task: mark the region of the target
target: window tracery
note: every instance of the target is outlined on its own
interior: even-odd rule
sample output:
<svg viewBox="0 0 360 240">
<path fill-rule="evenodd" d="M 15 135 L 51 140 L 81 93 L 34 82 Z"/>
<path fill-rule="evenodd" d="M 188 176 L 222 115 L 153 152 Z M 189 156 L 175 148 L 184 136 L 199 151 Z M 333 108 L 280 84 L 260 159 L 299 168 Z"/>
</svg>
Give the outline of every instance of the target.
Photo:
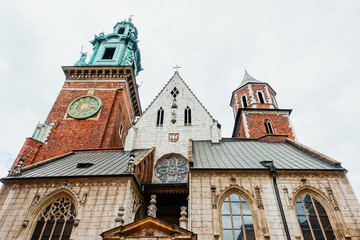
<svg viewBox="0 0 360 240">
<path fill-rule="evenodd" d="M 179 156 L 173 155 L 171 156 L 166 158 L 158 161 L 156 168 L 156 176 L 164 183 L 179 183 L 186 179 L 188 174 L 188 165 L 187 161 Z"/>
<path fill-rule="evenodd" d="M 304 239 L 324 239 L 331 240 L 336 239 L 329 219 L 327 214 L 324 208 L 316 199 L 311 196 L 307 194 L 303 194 L 297 199 L 295 209 L 296 207 L 296 212 L 299 223 Z"/>
<path fill-rule="evenodd" d="M 243 198 L 237 194 L 233 193 L 224 200 L 221 207 L 222 224 L 223 234 L 223 240 L 235 240 L 239 239 L 250 240 L 255 240 L 255 236 L 254 227 L 251 210 L 250 207 L 244 198 Z"/>
<path fill-rule="evenodd" d="M 74 224 L 74 220 L 76 216 L 75 205 L 66 197 L 61 197 L 55 201 L 43 211 L 39 218 L 32 236 L 30 240 L 39 240 L 37 239 L 46 240 L 66 240 L 70 239 L 71 232 Z"/>
</svg>

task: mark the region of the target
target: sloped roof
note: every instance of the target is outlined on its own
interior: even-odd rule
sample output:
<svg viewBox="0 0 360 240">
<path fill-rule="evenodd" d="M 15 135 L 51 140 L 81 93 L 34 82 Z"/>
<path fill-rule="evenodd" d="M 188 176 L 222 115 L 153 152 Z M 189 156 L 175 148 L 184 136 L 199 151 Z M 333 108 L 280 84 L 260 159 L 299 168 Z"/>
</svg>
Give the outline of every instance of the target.
<svg viewBox="0 0 360 240">
<path fill-rule="evenodd" d="M 193 147 L 192 145 L 194 165 L 190 169 L 268 169 L 259 162 L 264 161 L 272 161 L 277 169 L 282 170 L 345 170 L 340 164 L 336 164 L 325 159 L 307 153 L 287 143 L 279 142 L 274 143 L 266 142 L 231 139 L 221 140 L 218 144 L 214 144 L 209 141 L 193 141 Z"/>
<path fill-rule="evenodd" d="M 246 84 L 249 83 L 266 83 L 261 81 L 260 81 L 256 79 L 250 75 L 249 75 L 247 71 L 245 69 L 245 73 L 241 83 L 239 87 L 237 88 L 240 88 Z"/>
<path fill-rule="evenodd" d="M 126 170 L 127 164 L 130 158 L 130 151 L 103 151 L 101 152 L 77 152 L 55 160 L 24 170 L 19 175 L 9 176 L 2 179 L 41 178 L 54 177 L 73 177 L 96 176 L 121 175 Z M 145 154 L 149 149 L 145 149 L 143 150 L 136 150 L 132 151 L 135 156 L 135 162 Z M 94 165 L 84 168 L 76 168 L 80 162 L 84 164 L 88 163 Z"/>
</svg>

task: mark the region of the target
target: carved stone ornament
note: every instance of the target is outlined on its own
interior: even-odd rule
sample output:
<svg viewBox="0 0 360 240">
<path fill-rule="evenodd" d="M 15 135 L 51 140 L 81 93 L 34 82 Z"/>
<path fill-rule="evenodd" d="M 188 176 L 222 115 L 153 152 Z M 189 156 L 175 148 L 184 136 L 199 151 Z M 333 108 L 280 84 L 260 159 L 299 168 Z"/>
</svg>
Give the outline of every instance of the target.
<svg viewBox="0 0 360 240">
<path fill-rule="evenodd" d="M 29 220 L 25 219 L 24 221 L 23 219 L 22 226 L 23 228 L 24 226 L 24 228 L 28 226 Z"/>
<path fill-rule="evenodd" d="M 329 196 L 330 200 L 332 203 L 334 207 L 335 212 L 336 211 L 339 211 L 339 207 L 337 202 L 335 198 L 334 197 L 332 189 L 329 187 L 326 188 Z"/>
<path fill-rule="evenodd" d="M 286 201 L 287 199 L 286 203 L 287 207 L 288 210 L 292 210 L 293 209 L 291 203 L 291 197 L 289 195 L 288 189 L 285 187 L 283 187 L 284 194 L 286 197 Z"/>
<path fill-rule="evenodd" d="M 156 218 L 156 214 L 157 208 L 155 204 L 156 204 L 156 195 L 151 195 L 150 205 L 148 207 L 148 212 L 147 210 L 148 216 Z"/>
<path fill-rule="evenodd" d="M 115 222 L 118 223 L 119 226 L 123 226 L 124 222 L 123 216 L 124 214 L 124 209 L 125 211 L 124 207 L 120 206 L 118 210 L 118 217 L 115 218 Z"/>
<path fill-rule="evenodd" d="M 256 186 L 255 189 L 256 198 L 257 206 L 260 209 L 264 209 L 263 203 L 261 195 L 261 191 L 259 186 Z"/>
<path fill-rule="evenodd" d="M 212 185 L 211 188 L 211 197 L 212 207 L 213 209 L 217 209 L 217 206 L 216 201 L 217 203 L 216 189 L 215 185 Z"/>
</svg>

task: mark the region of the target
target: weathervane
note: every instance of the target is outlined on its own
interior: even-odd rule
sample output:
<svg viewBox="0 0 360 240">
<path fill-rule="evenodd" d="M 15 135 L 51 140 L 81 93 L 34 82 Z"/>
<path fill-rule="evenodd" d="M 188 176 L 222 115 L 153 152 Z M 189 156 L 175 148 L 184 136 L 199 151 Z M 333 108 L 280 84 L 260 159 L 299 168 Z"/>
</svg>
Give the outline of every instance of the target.
<svg viewBox="0 0 360 240">
<path fill-rule="evenodd" d="M 178 72 L 178 69 L 182 68 L 181 67 L 177 65 L 172 68 L 175 69 L 176 72 Z"/>
</svg>

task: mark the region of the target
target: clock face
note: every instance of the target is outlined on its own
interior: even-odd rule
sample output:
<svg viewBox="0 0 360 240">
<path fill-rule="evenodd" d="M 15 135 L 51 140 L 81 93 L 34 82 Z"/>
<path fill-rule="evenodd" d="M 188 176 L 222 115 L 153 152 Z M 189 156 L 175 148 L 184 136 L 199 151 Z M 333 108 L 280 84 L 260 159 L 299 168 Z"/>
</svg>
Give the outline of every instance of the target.
<svg viewBox="0 0 360 240">
<path fill-rule="evenodd" d="M 94 96 L 85 95 L 87 96 L 82 96 L 72 101 L 69 105 L 67 110 L 68 116 L 69 114 L 72 118 L 79 119 L 83 119 L 88 118 L 96 114 L 100 109 L 102 105 L 101 100 Z"/>
</svg>

